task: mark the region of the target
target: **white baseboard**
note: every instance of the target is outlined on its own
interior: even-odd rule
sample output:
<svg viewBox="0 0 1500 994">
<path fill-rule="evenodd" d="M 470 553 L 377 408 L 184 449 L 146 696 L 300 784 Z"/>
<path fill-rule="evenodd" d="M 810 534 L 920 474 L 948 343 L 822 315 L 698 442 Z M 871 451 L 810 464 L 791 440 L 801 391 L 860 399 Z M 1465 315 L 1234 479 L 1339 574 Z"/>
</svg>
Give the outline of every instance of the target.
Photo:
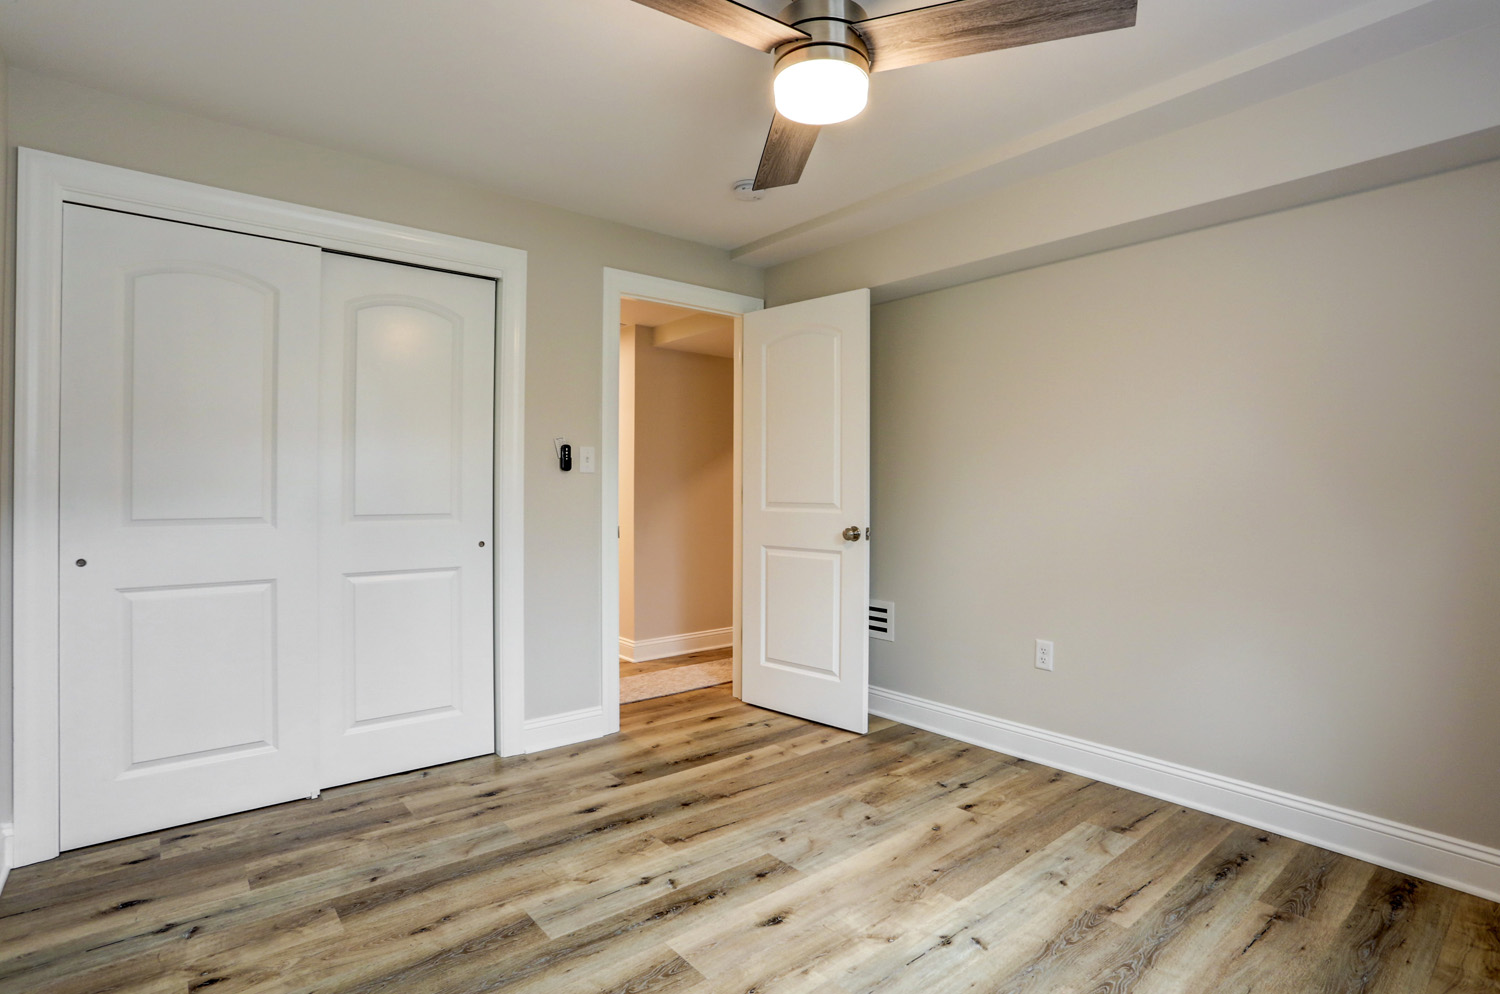
<svg viewBox="0 0 1500 994">
<path fill-rule="evenodd" d="M 601 737 L 610 733 L 602 706 L 588 708 L 527 720 L 523 724 L 523 750 L 528 754 Z"/>
<path fill-rule="evenodd" d="M 688 653 L 728 647 L 733 644 L 734 628 L 725 628 L 638 640 L 619 638 L 619 649 L 621 658 L 630 662 L 644 662 Z"/>
<path fill-rule="evenodd" d="M 1500 850 L 1265 787 L 887 689 L 872 687 L 869 694 L 869 712 L 1009 755 L 1020 757 L 1247 824 L 1495 901 L 1500 901 Z"/>
<path fill-rule="evenodd" d="M 0 891 L 2 891 L 14 862 L 14 830 L 13 823 L 0 823 Z"/>
</svg>

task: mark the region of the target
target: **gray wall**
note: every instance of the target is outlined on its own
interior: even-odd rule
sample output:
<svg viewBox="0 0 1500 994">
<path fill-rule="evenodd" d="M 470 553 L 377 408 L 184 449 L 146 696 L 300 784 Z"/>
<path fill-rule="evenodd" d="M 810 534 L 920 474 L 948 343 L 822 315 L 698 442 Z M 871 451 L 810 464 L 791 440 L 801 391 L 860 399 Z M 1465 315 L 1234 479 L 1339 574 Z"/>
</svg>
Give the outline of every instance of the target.
<svg viewBox="0 0 1500 994">
<path fill-rule="evenodd" d="M 600 475 L 558 472 L 550 439 L 566 435 L 576 446 L 600 444 L 602 269 L 612 267 L 758 296 L 763 285 L 760 271 L 732 263 L 724 251 L 537 204 L 461 181 L 227 124 L 14 69 L 9 74 L 9 146 L 25 146 L 303 204 L 516 247 L 529 251 L 526 377 L 526 716 L 535 717 L 594 706 L 600 702 Z"/>
<path fill-rule="evenodd" d="M 11 544 L 13 531 L 12 508 L 12 479 L 13 423 L 12 412 L 14 352 L 12 290 L 14 278 L 14 235 L 9 218 L 14 217 L 13 155 L 7 143 L 8 109 L 5 62 L 0 56 L 0 148 L 4 154 L 0 156 L 0 413 L 0 486 L 0 823 L 12 821 L 13 795 L 11 751 L 12 735 L 12 599 Z"/>
<path fill-rule="evenodd" d="M 874 684 L 1322 800 L 1492 846 L 1500 845 L 1500 164 L 1494 163 L 885 304 L 873 313 L 874 595 L 897 602 L 899 641 L 871 643 Z M 1056 673 L 1033 668 L 1033 638 L 1056 641 Z"/>
</svg>

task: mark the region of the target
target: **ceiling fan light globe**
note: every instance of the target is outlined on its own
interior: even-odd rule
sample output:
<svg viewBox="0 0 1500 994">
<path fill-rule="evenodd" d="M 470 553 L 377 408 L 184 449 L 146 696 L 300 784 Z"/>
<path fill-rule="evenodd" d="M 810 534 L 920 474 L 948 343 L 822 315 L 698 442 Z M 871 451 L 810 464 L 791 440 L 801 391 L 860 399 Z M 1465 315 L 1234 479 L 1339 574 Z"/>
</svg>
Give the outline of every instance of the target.
<svg viewBox="0 0 1500 994">
<path fill-rule="evenodd" d="M 869 78 L 867 71 L 855 63 L 835 59 L 813 58 L 786 65 L 778 71 L 773 82 L 773 89 L 777 111 L 786 118 L 806 125 L 825 125 L 850 120 L 864 109 L 868 100 Z"/>
</svg>

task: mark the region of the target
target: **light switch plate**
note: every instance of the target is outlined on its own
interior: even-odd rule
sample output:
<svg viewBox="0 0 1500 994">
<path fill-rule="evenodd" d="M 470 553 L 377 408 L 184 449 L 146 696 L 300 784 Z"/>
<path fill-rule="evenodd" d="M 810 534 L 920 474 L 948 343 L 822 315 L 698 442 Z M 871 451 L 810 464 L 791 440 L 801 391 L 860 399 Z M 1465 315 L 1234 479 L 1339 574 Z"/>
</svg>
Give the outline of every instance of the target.
<svg viewBox="0 0 1500 994">
<path fill-rule="evenodd" d="M 595 473 L 595 451 L 594 447 L 583 446 L 578 448 L 578 468 L 581 473 Z"/>
</svg>

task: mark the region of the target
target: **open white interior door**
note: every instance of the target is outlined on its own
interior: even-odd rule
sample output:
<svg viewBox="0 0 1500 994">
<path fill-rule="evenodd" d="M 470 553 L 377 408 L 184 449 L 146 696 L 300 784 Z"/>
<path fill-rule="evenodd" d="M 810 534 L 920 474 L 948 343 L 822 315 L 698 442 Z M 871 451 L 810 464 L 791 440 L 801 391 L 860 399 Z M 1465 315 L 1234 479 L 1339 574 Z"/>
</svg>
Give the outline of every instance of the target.
<svg viewBox="0 0 1500 994">
<path fill-rule="evenodd" d="M 869 290 L 859 290 L 745 314 L 743 329 L 743 636 L 742 689 L 745 702 L 862 733 L 867 729 L 868 663 L 867 619 L 869 579 Z"/>
</svg>

